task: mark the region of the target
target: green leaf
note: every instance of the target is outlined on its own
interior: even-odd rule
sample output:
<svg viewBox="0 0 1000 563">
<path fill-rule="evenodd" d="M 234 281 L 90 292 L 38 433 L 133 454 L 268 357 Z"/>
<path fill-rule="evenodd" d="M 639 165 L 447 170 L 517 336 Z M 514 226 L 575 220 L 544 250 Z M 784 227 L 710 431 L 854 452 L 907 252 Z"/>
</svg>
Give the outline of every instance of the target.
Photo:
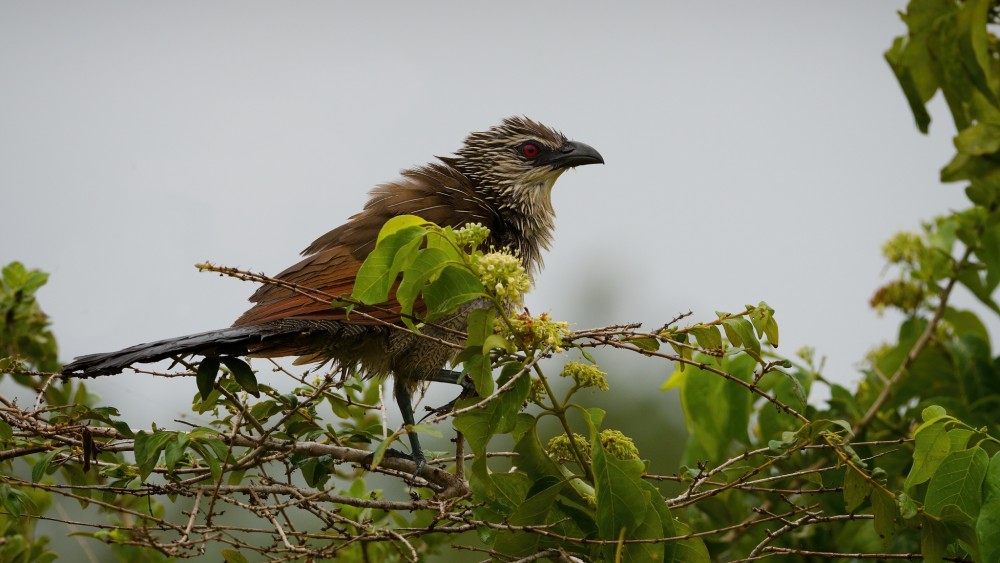
<svg viewBox="0 0 1000 563">
<path fill-rule="evenodd" d="M 653 510 L 648 511 L 646 517 L 643 528 L 649 531 L 645 534 L 637 534 L 637 539 L 652 539 L 662 537 L 671 537 L 676 535 L 674 520 L 665 501 L 659 491 L 653 484 L 646 481 L 642 481 L 643 486 L 649 494 L 651 501 L 650 506 Z M 661 550 L 650 544 L 639 544 L 643 545 L 650 545 L 654 551 L 647 554 L 647 550 L 639 550 L 628 549 L 625 553 L 634 560 L 651 560 L 674 561 L 674 555 L 676 548 L 674 542 L 664 542 Z M 649 522 L 655 522 L 655 527 Z"/>
<path fill-rule="evenodd" d="M 140 466 L 140 473 L 142 481 L 145 481 L 152 472 L 159 460 L 161 451 L 165 448 L 167 443 L 174 438 L 174 432 L 155 432 L 151 434 L 141 431 L 136 436 L 134 444 L 134 452 L 136 464 Z"/>
<path fill-rule="evenodd" d="M 623 543 L 620 548 L 616 545 L 606 545 L 604 551 L 607 560 L 614 560 L 616 551 L 620 550 L 620 561 L 625 562 L 647 562 L 651 561 L 658 562 L 664 560 L 664 551 L 663 546 L 654 544 L 634 543 Z M 652 539 L 663 537 L 663 528 L 659 512 L 655 508 L 657 499 L 660 495 L 657 489 L 649 483 L 640 483 L 649 495 L 651 502 L 650 509 L 646 510 L 644 518 L 636 529 L 624 539 Z M 668 512 L 667 517 L 667 523 L 672 523 Z M 665 505 L 660 497 L 660 504 Z"/>
<path fill-rule="evenodd" d="M 1000 314 L 1000 305 L 997 304 L 992 297 L 992 290 L 988 286 L 978 271 L 971 269 L 963 269 L 958 276 L 958 280 L 984 304 L 988 306 L 991 310 Z"/>
<path fill-rule="evenodd" d="M 690 332 L 697 341 L 700 347 L 706 350 L 719 350 L 723 348 L 722 334 L 717 325 L 704 325 L 692 327 Z"/>
<path fill-rule="evenodd" d="M 386 221 L 380 230 L 379 234 L 376 241 L 376 246 L 381 243 L 384 239 L 401 231 L 413 227 L 421 227 L 428 224 L 428 221 L 416 215 L 408 214 L 395 216 Z"/>
<path fill-rule="evenodd" d="M 411 225 L 398 230 L 380 239 L 375 248 L 368 256 L 358 271 L 351 296 L 365 304 L 375 304 L 385 302 L 398 274 L 411 264 L 427 231 L 424 227 Z M 389 226 L 390 221 L 383 230 Z"/>
<path fill-rule="evenodd" d="M 900 509 L 900 514 L 903 518 L 908 520 L 913 518 L 919 514 L 919 505 L 914 499 L 904 493 L 900 493 L 897 498 Z"/>
<path fill-rule="evenodd" d="M 703 540 L 699 537 L 677 541 L 673 557 L 674 563 L 711 563 L 711 558 Z M 675 535 L 685 536 L 694 532 L 688 525 L 679 520 L 674 519 Z"/>
<path fill-rule="evenodd" d="M 994 64 L 989 53 L 990 36 L 987 30 L 988 16 L 991 9 L 991 0 L 968 0 L 960 4 L 956 26 L 959 32 L 958 45 L 961 56 L 961 62 L 969 78 L 978 91 L 995 107 L 998 103 L 997 98 L 990 84 L 990 70 Z"/>
<path fill-rule="evenodd" d="M 167 443 L 165 448 L 164 457 L 165 466 L 171 471 L 175 470 L 176 465 L 182 458 L 186 450 L 189 440 L 188 436 L 179 432 L 175 434 L 175 438 Z"/>
<path fill-rule="evenodd" d="M 942 462 L 951 450 L 950 441 L 944 424 L 933 424 L 920 428 L 916 433 L 912 467 L 905 480 L 904 489 L 908 491 L 915 486 L 927 481 L 935 474 Z M 927 410 L 925 409 L 925 419 Z"/>
<path fill-rule="evenodd" d="M 983 561 L 1000 561 L 1000 508 L 1000 451 L 990 459 L 983 485 L 983 501 L 980 512 L 975 524 L 975 529 L 981 556 Z"/>
<path fill-rule="evenodd" d="M 478 298 L 486 296 L 483 286 L 478 277 L 466 268 L 453 265 L 449 265 L 442 269 L 437 279 L 425 288 L 423 294 L 428 310 L 427 319 L 433 319 L 453 312 L 461 305 Z"/>
<path fill-rule="evenodd" d="M 750 420 L 752 396 L 745 388 L 714 373 L 690 366 L 682 373 L 678 366 L 667 384 L 681 386 L 681 401 L 687 424 L 692 436 L 688 443 L 686 458 L 691 460 L 700 459 L 713 462 L 720 462 L 726 459 L 733 444 L 749 444 L 747 430 Z M 725 358 L 720 367 L 729 374 L 744 381 L 751 381 L 755 360 L 746 354 Z M 727 405 L 723 410 L 718 405 Z"/>
<path fill-rule="evenodd" d="M 928 514 L 922 514 L 920 519 L 921 525 L 921 554 L 923 555 L 925 563 L 937 563 L 942 562 L 945 554 L 949 536 L 943 523 L 934 517 Z"/>
<path fill-rule="evenodd" d="M 871 495 L 871 500 L 873 507 L 873 512 L 875 517 L 874 526 L 876 533 L 886 542 L 895 535 L 896 527 L 896 521 L 899 515 L 899 510 L 896 501 L 884 491 L 879 488 L 873 488 Z"/>
<path fill-rule="evenodd" d="M 982 500 L 982 486 L 990 460 L 985 451 L 978 447 L 948 454 L 930 480 L 925 500 L 925 508 L 930 514 L 941 515 L 947 505 L 955 505 L 963 512 L 973 518 L 978 516 Z"/>
<path fill-rule="evenodd" d="M 547 476 L 563 477 L 560 467 L 547 455 L 538 438 L 536 424 L 538 420 L 534 417 L 523 413 L 518 415 L 515 429 L 513 433 L 517 441 L 513 450 L 519 454 L 517 466 L 527 474 L 540 477 Z M 583 498 L 576 498 L 577 501 L 583 501 Z"/>
<path fill-rule="evenodd" d="M 974 431 L 964 428 L 953 428 L 947 432 L 950 444 L 950 451 L 957 451 L 967 449 L 971 437 L 976 433 Z"/>
<path fill-rule="evenodd" d="M 848 512 L 854 512 L 864 501 L 872 491 L 872 487 L 868 480 L 852 467 L 846 465 L 843 489 L 845 501 L 845 505 Z"/>
<path fill-rule="evenodd" d="M 657 339 L 650 337 L 643 337 L 639 338 L 628 339 L 628 343 L 635 346 L 641 350 L 654 352 L 659 350 L 660 344 Z"/>
<path fill-rule="evenodd" d="M 638 460 L 620 460 L 606 453 L 598 438 L 592 441 L 593 454 L 592 466 L 597 504 L 597 523 L 601 538 L 611 540 L 619 538 L 623 530 L 627 538 L 644 521 L 650 502 L 650 494 L 642 487 L 641 476 L 644 469 L 643 463 Z"/>
<path fill-rule="evenodd" d="M 401 306 L 401 312 L 405 315 L 412 315 L 415 303 L 419 295 L 425 288 L 427 283 L 436 277 L 439 272 L 452 261 L 449 255 L 439 248 L 426 248 L 419 250 L 413 262 L 403 270 L 403 276 L 395 295 Z M 404 315 L 403 321 L 413 329 L 412 320 Z"/>
<path fill-rule="evenodd" d="M 239 551 L 228 549 L 224 549 L 220 552 L 223 557 L 225 563 L 249 563 L 245 556 L 242 555 Z"/>
<path fill-rule="evenodd" d="M 8 442 L 12 441 L 14 436 L 13 429 L 6 421 L 0 420 L 0 442 Z"/>
<path fill-rule="evenodd" d="M 24 510 L 34 511 L 34 504 L 29 496 L 24 492 L 5 484 L 0 484 L 0 505 L 7 511 L 9 515 L 18 518 L 23 514 Z"/>
<path fill-rule="evenodd" d="M 220 365 L 219 359 L 214 357 L 205 357 L 200 363 L 198 369 L 196 379 L 200 395 L 203 401 L 208 399 L 214 388 L 215 383 Z"/>
<path fill-rule="evenodd" d="M 594 438 L 602 425 L 604 419 L 606 415 L 606 411 L 600 408 L 594 407 L 583 409 L 584 419 L 587 423 L 590 434 L 590 439 Z"/>
<path fill-rule="evenodd" d="M 466 374 L 472 379 L 479 397 L 485 397 L 491 395 L 495 389 L 492 374 L 492 363 L 489 354 L 483 349 L 493 334 L 493 327 L 496 311 L 492 308 L 478 308 L 471 310 L 467 318 L 467 337 L 464 350 L 458 354 L 454 362 L 463 364 Z"/>
<path fill-rule="evenodd" d="M 922 420 L 926 423 L 931 423 L 936 421 L 941 418 L 948 416 L 946 409 L 937 405 L 932 405 L 922 409 L 921 416 Z"/>
<path fill-rule="evenodd" d="M 734 346 L 741 347 L 754 353 L 759 357 L 760 351 L 760 343 L 755 333 L 754 328 L 750 321 L 741 317 L 727 319 L 723 321 L 723 327 L 727 337 Z"/>
<path fill-rule="evenodd" d="M 952 327 L 957 335 L 973 335 L 986 342 L 990 341 L 989 335 L 985 326 L 975 313 L 965 310 L 958 310 L 947 306 L 943 318 Z M 1000 268 L 1000 262 L 997 267 Z"/>
<path fill-rule="evenodd" d="M 1000 223 L 996 223 L 983 230 L 979 239 L 979 243 L 975 250 L 975 254 L 986 267 L 986 274 L 985 289 L 992 293 L 1000 284 Z M 995 199 L 983 207 L 989 208 L 994 207 L 998 203 Z M 982 322 L 972 314 L 973 319 L 969 319 L 970 323 Z M 1000 192 L 996 182 L 991 182 L 997 192 Z M 983 338 L 988 342 L 989 338 Z"/>
<path fill-rule="evenodd" d="M 977 156 L 991 154 L 1000 151 L 1000 125 L 979 122 L 961 131 L 955 138 L 954 142 L 956 147 L 960 152 Z"/>
<path fill-rule="evenodd" d="M 46 454 L 33 465 L 31 473 L 32 478 L 32 482 L 36 483 L 40 482 L 44 475 L 48 473 L 51 462 L 57 454 L 58 454 L 63 450 L 59 449 L 60 450 L 54 450 Z"/>
<path fill-rule="evenodd" d="M 906 63 L 909 53 L 907 43 L 903 37 L 897 37 L 892 46 L 884 55 L 895 75 L 899 84 L 903 91 L 919 130 L 923 133 L 927 134 L 931 118 L 924 104 L 925 99 L 921 94 L 912 69 Z"/>
<path fill-rule="evenodd" d="M 256 377 L 250 366 L 244 361 L 238 358 L 230 356 L 220 357 L 221 362 L 229 369 L 238 385 L 243 389 L 254 397 L 259 398 L 260 394 Z"/>
<path fill-rule="evenodd" d="M 563 480 L 553 477 L 543 477 L 532 486 L 526 499 L 520 504 L 509 518 L 510 524 L 519 526 L 528 525 L 543 525 L 547 523 L 548 515 L 565 484 Z M 494 548 L 501 553 L 515 557 L 524 557 L 537 552 L 542 535 L 509 531 L 502 531 L 497 536 Z"/>
<path fill-rule="evenodd" d="M 774 347 L 778 347 L 778 327 L 774 317 L 774 309 L 768 306 L 765 302 L 761 301 L 757 307 L 747 306 L 751 311 L 749 317 L 756 331 L 758 338 L 766 336 L 770 344 Z"/>
<path fill-rule="evenodd" d="M 220 455 L 217 448 L 213 448 L 211 444 L 207 444 L 201 442 L 192 440 L 189 445 L 191 449 L 198 453 L 202 460 L 207 464 L 214 479 L 217 480 L 222 476 L 222 460 L 226 454 L 224 444 L 222 454 Z M 213 441 L 222 444 L 218 440 Z"/>
<path fill-rule="evenodd" d="M 505 392 L 481 408 L 465 412 L 455 417 L 454 426 L 461 431 L 468 441 L 474 453 L 478 456 L 485 456 L 487 444 L 494 435 L 508 433 L 514 429 L 518 414 L 530 391 L 530 377 L 526 374 L 521 374 L 517 381 Z M 521 371 L 522 365 L 517 362 L 504 366 L 499 381 L 502 386 L 512 377 Z M 483 396 L 458 401 L 457 408 L 462 408 L 480 402 Z"/>
</svg>

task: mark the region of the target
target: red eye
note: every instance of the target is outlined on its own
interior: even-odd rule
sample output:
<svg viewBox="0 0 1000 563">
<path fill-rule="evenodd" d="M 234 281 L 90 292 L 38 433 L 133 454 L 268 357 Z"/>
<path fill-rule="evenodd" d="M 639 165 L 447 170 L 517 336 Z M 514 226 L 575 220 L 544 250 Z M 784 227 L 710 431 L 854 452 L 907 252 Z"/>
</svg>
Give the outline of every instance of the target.
<svg viewBox="0 0 1000 563">
<path fill-rule="evenodd" d="M 520 151 L 523 156 L 531 159 L 535 158 L 539 155 L 540 151 L 539 147 L 536 144 L 528 143 L 521 146 Z"/>
</svg>

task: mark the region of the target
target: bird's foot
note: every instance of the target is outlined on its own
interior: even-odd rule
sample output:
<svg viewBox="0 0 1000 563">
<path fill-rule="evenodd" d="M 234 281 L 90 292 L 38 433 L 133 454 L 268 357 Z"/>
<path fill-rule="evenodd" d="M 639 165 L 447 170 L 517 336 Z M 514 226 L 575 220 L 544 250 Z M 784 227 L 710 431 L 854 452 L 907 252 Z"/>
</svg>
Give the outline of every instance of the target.
<svg viewBox="0 0 1000 563">
<path fill-rule="evenodd" d="M 427 413 L 419 422 L 422 422 L 432 415 L 442 415 L 447 414 L 453 411 L 455 406 L 459 400 L 471 397 L 478 396 L 476 392 L 474 384 L 469 377 L 465 377 L 460 380 L 459 384 L 463 388 L 458 397 L 444 405 L 436 408 L 428 406 L 424 406 Z"/>
<path fill-rule="evenodd" d="M 422 452 L 417 455 L 410 454 L 393 448 L 390 448 L 385 451 L 383 458 L 388 458 L 405 459 L 413 462 L 416 464 L 416 468 L 411 477 L 413 479 L 420 476 L 427 464 L 426 459 Z"/>
<path fill-rule="evenodd" d="M 432 415 L 442 415 L 447 414 L 453 411 L 454 407 L 458 400 L 457 398 L 440 407 L 436 407 L 424 406 L 425 410 L 427 413 L 420 421 L 421 423 Z"/>
</svg>

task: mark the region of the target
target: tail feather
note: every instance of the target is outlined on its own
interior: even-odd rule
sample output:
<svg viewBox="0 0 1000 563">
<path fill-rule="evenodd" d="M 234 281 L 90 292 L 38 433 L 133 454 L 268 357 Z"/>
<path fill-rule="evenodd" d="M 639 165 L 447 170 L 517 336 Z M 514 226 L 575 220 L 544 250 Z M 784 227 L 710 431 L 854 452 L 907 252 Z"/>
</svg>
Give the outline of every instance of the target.
<svg viewBox="0 0 1000 563">
<path fill-rule="evenodd" d="M 62 374 L 84 377 L 115 374 L 136 363 L 150 363 L 169 358 L 191 354 L 212 355 L 246 355 L 251 346 L 272 339 L 291 336 L 302 331 L 285 327 L 262 325 L 250 325 L 206 332 L 137 345 L 114 352 L 93 354 L 78 357 L 63 367 Z"/>
</svg>

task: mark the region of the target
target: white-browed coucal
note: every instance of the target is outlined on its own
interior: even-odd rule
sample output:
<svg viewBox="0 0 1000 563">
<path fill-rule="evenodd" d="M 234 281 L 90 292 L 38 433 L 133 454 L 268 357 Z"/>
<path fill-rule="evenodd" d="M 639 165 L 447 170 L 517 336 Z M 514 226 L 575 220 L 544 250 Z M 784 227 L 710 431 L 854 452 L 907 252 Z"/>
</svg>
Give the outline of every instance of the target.
<svg viewBox="0 0 1000 563">
<path fill-rule="evenodd" d="M 335 296 L 351 294 L 359 268 L 375 245 L 381 226 L 395 215 L 417 215 L 438 225 L 456 227 L 478 222 L 491 231 L 486 245 L 515 251 L 530 274 L 542 266 L 541 251 L 548 248 L 555 223 L 550 194 L 556 179 L 569 167 L 603 162 L 602 156 L 589 145 L 568 140 L 561 133 L 526 118 L 511 117 L 489 130 L 470 134 L 454 157 L 439 157 L 440 162 L 405 170 L 399 180 L 376 186 L 363 210 L 343 225 L 318 238 L 301 253 L 306 257 L 275 277 L 280 280 Z M 414 424 L 411 399 L 414 389 L 423 381 L 457 382 L 461 374 L 444 368 L 454 356 L 454 349 L 406 331 L 396 330 L 372 318 L 401 326 L 398 303 L 365 310 L 367 316 L 351 314 L 293 290 L 275 285 L 263 285 L 249 299 L 255 304 L 229 328 L 139 345 L 115 352 L 83 356 L 64 366 L 63 374 L 84 377 L 117 373 L 132 365 L 188 355 L 246 355 L 254 357 L 298 356 L 297 363 L 332 361 L 343 368 L 356 366 L 365 377 L 393 375 L 396 398 L 406 424 Z M 431 336 L 458 342 L 454 331 L 465 331 L 468 308 L 421 331 Z M 423 456 L 416 433 L 409 433 L 413 456 L 421 468 Z"/>
</svg>

